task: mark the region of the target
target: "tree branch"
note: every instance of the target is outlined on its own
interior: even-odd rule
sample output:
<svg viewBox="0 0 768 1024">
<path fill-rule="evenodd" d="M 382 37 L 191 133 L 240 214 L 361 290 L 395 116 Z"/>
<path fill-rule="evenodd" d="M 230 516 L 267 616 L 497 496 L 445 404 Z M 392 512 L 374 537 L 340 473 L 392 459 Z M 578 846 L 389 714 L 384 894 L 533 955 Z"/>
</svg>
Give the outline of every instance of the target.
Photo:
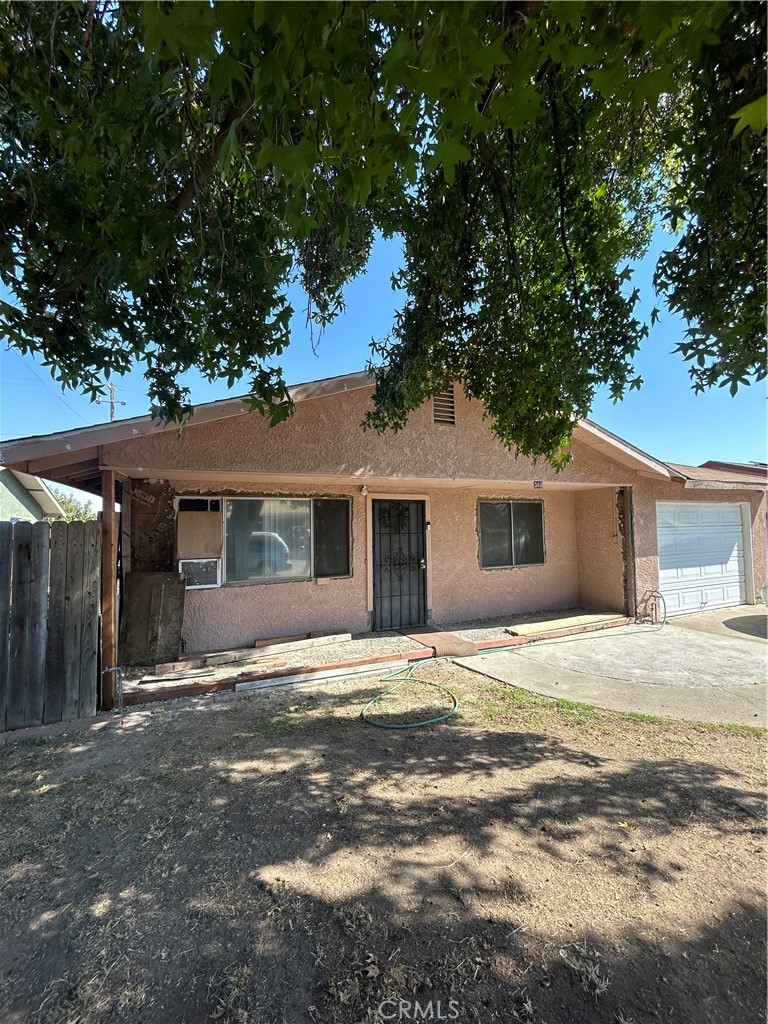
<svg viewBox="0 0 768 1024">
<path fill-rule="evenodd" d="M 562 161 L 559 112 L 553 89 L 550 89 L 550 105 L 553 121 L 553 139 L 555 148 L 557 181 L 559 202 L 558 219 L 561 242 L 568 269 L 571 275 L 575 302 L 578 310 L 580 306 L 580 293 L 575 266 L 568 242 L 565 220 L 566 206 L 566 195 L 564 175 Z"/>
<path fill-rule="evenodd" d="M 251 106 L 251 100 L 247 98 L 230 109 L 215 138 L 211 148 L 199 167 L 193 167 L 189 179 L 172 204 L 173 213 L 178 217 L 187 209 L 199 191 L 199 187 L 209 179 L 214 171 L 224 144 L 235 122 L 244 116 Z"/>
</svg>

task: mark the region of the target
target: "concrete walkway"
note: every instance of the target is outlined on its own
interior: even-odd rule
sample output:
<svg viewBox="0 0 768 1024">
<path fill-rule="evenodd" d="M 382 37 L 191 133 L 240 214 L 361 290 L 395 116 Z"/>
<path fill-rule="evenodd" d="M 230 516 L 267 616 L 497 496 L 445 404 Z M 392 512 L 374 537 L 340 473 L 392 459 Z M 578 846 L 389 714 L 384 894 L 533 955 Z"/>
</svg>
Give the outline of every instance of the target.
<svg viewBox="0 0 768 1024">
<path fill-rule="evenodd" d="M 768 614 L 764 605 L 745 605 L 724 609 L 709 610 L 670 619 L 668 625 L 678 628 L 689 629 L 705 633 L 766 644 L 768 637 Z"/>
<path fill-rule="evenodd" d="M 563 698 L 618 711 L 630 711 L 682 720 L 766 726 L 766 647 L 736 633 L 724 636 L 713 629 L 704 632 L 675 625 L 662 627 L 631 626 L 599 633 L 538 642 L 504 652 L 457 660 L 463 667 L 548 697 Z"/>
</svg>

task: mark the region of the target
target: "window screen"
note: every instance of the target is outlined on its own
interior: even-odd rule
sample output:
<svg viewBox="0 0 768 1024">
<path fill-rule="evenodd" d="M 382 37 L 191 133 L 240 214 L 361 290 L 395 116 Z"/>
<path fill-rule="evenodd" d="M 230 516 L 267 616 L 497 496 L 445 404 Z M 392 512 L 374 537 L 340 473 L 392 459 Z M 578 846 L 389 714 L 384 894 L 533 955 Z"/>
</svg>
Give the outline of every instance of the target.
<svg viewBox="0 0 768 1024">
<path fill-rule="evenodd" d="M 229 499 L 225 500 L 226 582 L 256 582 L 268 580 L 305 579 L 310 576 L 311 568 L 310 546 L 311 504 L 309 499 L 251 498 L 247 499 Z"/>
<path fill-rule="evenodd" d="M 538 502 L 520 502 L 512 504 L 512 514 L 514 545 L 514 564 L 539 564 L 544 562 L 543 526 L 542 504 Z"/>
<path fill-rule="evenodd" d="M 350 505 L 347 499 L 318 499 L 313 502 L 314 520 L 314 576 L 319 577 L 344 576 L 349 575 L 350 568 L 349 519 Z"/>
<path fill-rule="evenodd" d="M 528 564 L 544 564 L 543 502 L 534 501 L 519 502 L 479 502 L 480 562 L 483 568 L 505 567 Z"/>
<path fill-rule="evenodd" d="M 482 502 L 480 508 L 481 566 L 488 567 L 508 566 L 512 564 L 512 553 L 510 504 L 506 502 Z"/>
</svg>

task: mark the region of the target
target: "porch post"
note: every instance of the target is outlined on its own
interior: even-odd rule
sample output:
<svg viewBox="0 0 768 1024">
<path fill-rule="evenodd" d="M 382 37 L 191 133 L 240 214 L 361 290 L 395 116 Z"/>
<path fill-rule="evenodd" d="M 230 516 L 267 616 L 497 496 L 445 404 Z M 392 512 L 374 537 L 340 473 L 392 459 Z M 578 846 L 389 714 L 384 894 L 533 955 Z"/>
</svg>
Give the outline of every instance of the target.
<svg viewBox="0 0 768 1024">
<path fill-rule="evenodd" d="M 101 582 L 102 632 L 102 710 L 110 710 L 115 706 L 116 686 L 116 673 L 104 671 L 117 665 L 116 602 L 116 563 L 117 541 L 115 505 L 115 475 L 113 470 L 104 470 L 101 475 L 102 485 L 102 512 L 101 533 L 102 539 Z"/>
<path fill-rule="evenodd" d="M 625 592 L 625 612 L 628 617 L 635 618 L 637 613 L 636 570 L 635 561 L 636 555 L 634 537 L 634 520 L 633 487 L 624 485 L 616 499 L 620 502 L 620 526 L 622 538 L 622 552 L 624 564 Z"/>
</svg>

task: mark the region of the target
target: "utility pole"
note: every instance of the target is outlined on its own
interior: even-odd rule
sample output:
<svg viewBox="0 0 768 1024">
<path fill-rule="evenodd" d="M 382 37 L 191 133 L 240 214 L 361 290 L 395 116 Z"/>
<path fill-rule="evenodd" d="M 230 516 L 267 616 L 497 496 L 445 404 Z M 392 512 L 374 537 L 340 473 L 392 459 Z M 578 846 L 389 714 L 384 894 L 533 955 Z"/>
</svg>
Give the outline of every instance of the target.
<svg viewBox="0 0 768 1024">
<path fill-rule="evenodd" d="M 96 398 L 96 404 L 101 404 L 104 402 L 109 401 L 110 409 L 110 422 L 115 421 L 115 405 L 125 406 L 127 402 L 115 399 L 116 385 L 109 383 L 107 387 L 109 391 L 109 399 Z"/>
</svg>

